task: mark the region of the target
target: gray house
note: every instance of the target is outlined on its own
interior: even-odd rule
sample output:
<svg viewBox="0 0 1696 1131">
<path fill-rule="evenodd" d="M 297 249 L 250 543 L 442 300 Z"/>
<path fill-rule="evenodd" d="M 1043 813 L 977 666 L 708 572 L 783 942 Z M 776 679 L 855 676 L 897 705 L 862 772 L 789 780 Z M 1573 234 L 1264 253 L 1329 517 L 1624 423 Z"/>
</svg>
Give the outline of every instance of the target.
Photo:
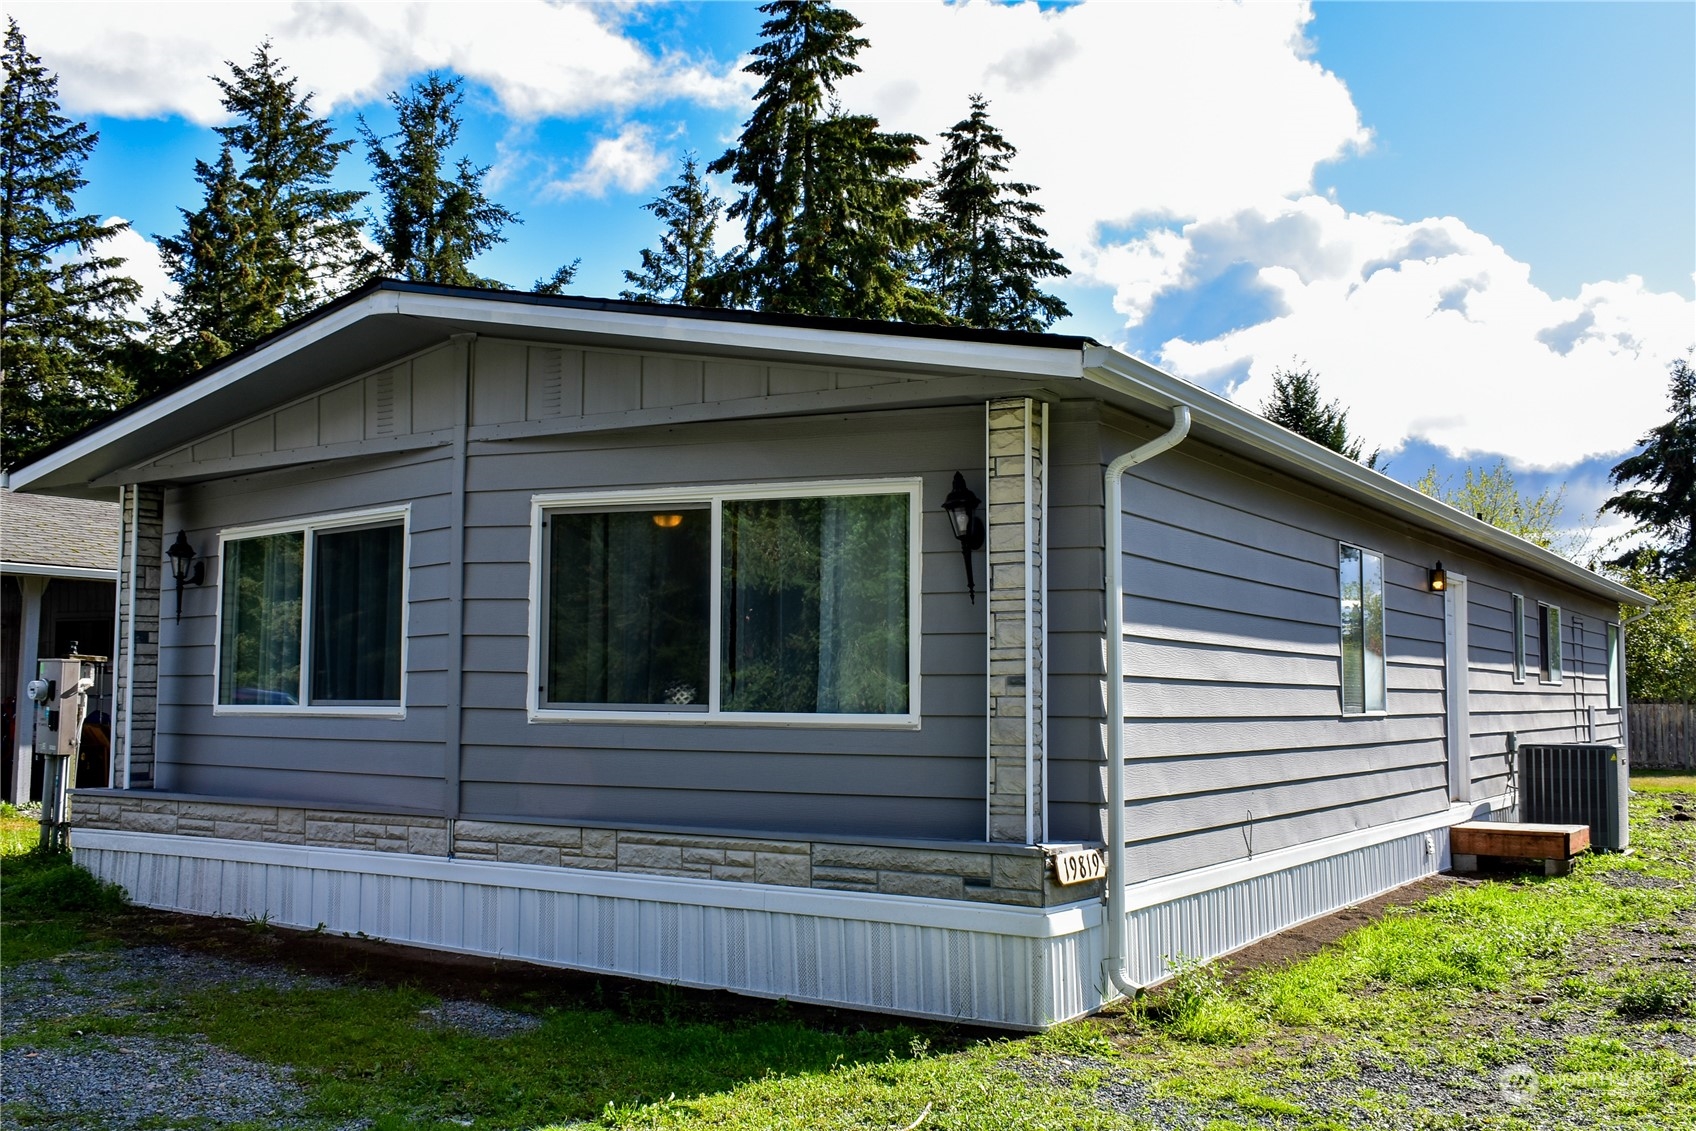
<svg viewBox="0 0 1696 1131">
<path fill-rule="evenodd" d="M 114 789 L 74 795 L 75 855 L 140 902 L 741 992 L 1024 1028 L 1074 1017 L 1164 973 L 1173 957 L 1212 955 L 1446 867 L 1451 824 L 1512 811 L 1511 742 L 1621 741 L 1620 607 L 1642 597 L 1293 435 L 1214 395 L 1084 338 L 861 323 L 377 282 L 14 472 L 17 490 L 120 499 L 123 522 Z M 179 535 L 204 564 L 204 584 L 173 584 L 165 550 Z"/>
</svg>

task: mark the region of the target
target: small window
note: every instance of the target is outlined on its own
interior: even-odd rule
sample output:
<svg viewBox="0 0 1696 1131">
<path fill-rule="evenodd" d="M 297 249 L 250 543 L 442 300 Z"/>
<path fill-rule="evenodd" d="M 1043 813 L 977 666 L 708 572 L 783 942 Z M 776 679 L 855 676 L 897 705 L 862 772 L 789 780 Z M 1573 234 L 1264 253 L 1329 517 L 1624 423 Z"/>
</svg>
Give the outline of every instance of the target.
<svg viewBox="0 0 1696 1131">
<path fill-rule="evenodd" d="M 222 537 L 217 671 L 219 708 L 275 710 L 314 708 L 366 710 L 374 707 L 391 714 L 402 705 L 405 514 L 328 517 L 287 528 L 227 530 Z"/>
<path fill-rule="evenodd" d="M 1345 715 L 1383 712 L 1386 706 L 1383 557 L 1378 553 L 1342 543 L 1339 558 L 1340 585 L 1342 710 Z"/>
<path fill-rule="evenodd" d="M 917 485 L 883 483 L 783 488 L 741 488 L 578 499 L 559 497 L 537 499 L 540 569 L 535 591 L 540 607 L 533 716 L 545 719 L 621 718 L 630 720 L 913 723 L 917 715 L 911 671 L 916 651 Z"/>
<path fill-rule="evenodd" d="M 1539 603 L 1539 668 L 1540 682 L 1547 684 L 1560 684 L 1563 678 L 1561 628 L 1561 609 L 1557 606 Z"/>
<path fill-rule="evenodd" d="M 1618 623 L 1609 623 L 1607 627 L 1607 707 L 1617 709 L 1622 705 L 1624 696 L 1623 658 L 1621 652 L 1621 629 Z"/>
<path fill-rule="evenodd" d="M 1513 644 L 1513 682 L 1525 683 L 1527 670 L 1527 657 L 1524 596 L 1517 594 L 1512 594 Z"/>
</svg>

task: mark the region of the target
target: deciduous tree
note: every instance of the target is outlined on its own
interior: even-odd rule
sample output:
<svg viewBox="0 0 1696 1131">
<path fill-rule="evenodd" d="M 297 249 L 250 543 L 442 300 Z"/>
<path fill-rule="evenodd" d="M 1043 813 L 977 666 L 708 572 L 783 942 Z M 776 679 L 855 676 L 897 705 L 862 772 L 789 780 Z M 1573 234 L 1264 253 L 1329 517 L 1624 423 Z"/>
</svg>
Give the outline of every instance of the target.
<svg viewBox="0 0 1696 1131">
<path fill-rule="evenodd" d="M 1455 508 L 1545 548 L 1572 557 L 1582 550 L 1589 537 L 1563 531 L 1560 522 L 1565 510 L 1565 487 L 1544 491 L 1534 496 L 1519 489 L 1515 476 L 1504 460 L 1498 460 L 1493 467 L 1467 467 L 1458 486 L 1451 477 L 1440 477 L 1434 465 L 1415 485 L 1416 489 Z"/>
<path fill-rule="evenodd" d="M 124 259 L 100 253 L 103 245 L 126 227 L 75 211 L 75 194 L 86 183 L 81 171 L 99 136 L 59 111 L 57 79 L 29 49 L 16 20 L 8 20 L 3 52 L 4 85 L 0 90 L 0 333 L 0 394 L 4 421 L 0 455 L 9 465 L 21 462 L 123 405 L 133 394 L 131 383 L 112 363 L 116 350 L 135 327 L 126 312 L 139 296 L 139 285 L 119 272 Z"/>
<path fill-rule="evenodd" d="M 1040 289 L 1044 281 L 1069 275 L 1060 255 L 1046 243 L 1047 232 L 1037 223 L 1044 210 L 1033 198 L 1036 186 L 1006 179 L 1009 163 L 1018 151 L 988 119 L 988 101 L 980 93 L 970 97 L 970 115 L 943 133 L 944 147 L 927 194 L 924 214 L 928 228 L 924 245 L 922 282 L 951 321 L 977 327 L 1040 332 L 1070 312 L 1062 300 Z"/>
</svg>

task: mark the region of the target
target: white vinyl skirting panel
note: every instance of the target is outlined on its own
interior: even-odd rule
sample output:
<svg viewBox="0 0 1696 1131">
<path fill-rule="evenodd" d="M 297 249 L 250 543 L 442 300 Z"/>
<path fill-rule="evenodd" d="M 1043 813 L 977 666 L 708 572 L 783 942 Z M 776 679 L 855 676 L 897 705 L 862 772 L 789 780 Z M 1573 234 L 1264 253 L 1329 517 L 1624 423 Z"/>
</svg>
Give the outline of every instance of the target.
<svg viewBox="0 0 1696 1131">
<path fill-rule="evenodd" d="M 136 904 L 194 913 L 241 918 L 265 916 L 278 925 L 376 937 L 387 941 L 792 1000 L 1025 1029 L 1040 1028 L 1099 1008 L 1100 908 L 1092 904 L 1046 909 L 987 907 L 955 901 L 623 874 L 133 832 L 81 830 L 74 832 L 75 860 L 102 878 L 120 884 Z"/>
<path fill-rule="evenodd" d="M 1043 909 L 996 907 L 950 900 L 819 890 L 125 831 L 74 830 L 76 862 L 122 887 L 137 904 L 199 914 L 268 920 L 279 925 L 374 937 L 392 942 L 790 1000 L 1033 1030 L 1093 1012 L 1111 998 L 1103 972 L 1104 909 L 1095 901 Z M 1132 887 L 1130 972 L 1141 985 L 1163 980 L 1177 957 L 1207 959 L 1434 873 L 1448 864 L 1447 815 L 1439 814 L 1251 861 Z"/>
</svg>

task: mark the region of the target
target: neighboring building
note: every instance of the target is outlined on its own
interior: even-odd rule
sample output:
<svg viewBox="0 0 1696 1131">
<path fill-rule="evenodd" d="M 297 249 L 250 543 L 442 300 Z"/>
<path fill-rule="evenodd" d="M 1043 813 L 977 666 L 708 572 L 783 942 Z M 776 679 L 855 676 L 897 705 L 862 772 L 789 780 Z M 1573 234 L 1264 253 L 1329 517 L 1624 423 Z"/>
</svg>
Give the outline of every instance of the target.
<svg viewBox="0 0 1696 1131">
<path fill-rule="evenodd" d="M 144 903 L 758 994 L 1030 1028 L 1097 1009 L 1121 985 L 1160 979 L 1174 956 L 1206 957 L 1446 867 L 1451 823 L 1512 810 L 1511 742 L 1620 740 L 1617 610 L 1641 596 L 1270 424 L 1240 407 L 1084 338 L 861 323 L 377 282 L 15 471 L 17 489 L 73 495 L 121 491 L 123 519 L 115 779 L 128 788 L 75 795 L 76 857 Z M 164 548 L 179 529 L 207 567 L 174 619 Z M 943 508 L 957 479 L 983 500 L 986 546 L 964 551 Z M 1075 883 L 1077 856 L 1120 830 L 1124 861 L 1107 879 Z"/>
<path fill-rule="evenodd" d="M 17 725 L 17 704 L 25 700 L 24 685 L 36 676 L 37 658 L 64 656 L 76 648 L 89 655 L 109 655 L 114 639 L 114 593 L 117 576 L 118 508 L 111 502 L 40 495 L 18 495 L 0 488 L 0 731 L 4 737 L 2 796 L 13 803 L 40 798 L 40 760 L 32 755 L 32 733 L 26 711 L 22 728 Z M 75 779 L 78 786 L 109 785 L 108 733 L 111 707 L 109 664 L 91 707 L 88 736 Z"/>
</svg>

